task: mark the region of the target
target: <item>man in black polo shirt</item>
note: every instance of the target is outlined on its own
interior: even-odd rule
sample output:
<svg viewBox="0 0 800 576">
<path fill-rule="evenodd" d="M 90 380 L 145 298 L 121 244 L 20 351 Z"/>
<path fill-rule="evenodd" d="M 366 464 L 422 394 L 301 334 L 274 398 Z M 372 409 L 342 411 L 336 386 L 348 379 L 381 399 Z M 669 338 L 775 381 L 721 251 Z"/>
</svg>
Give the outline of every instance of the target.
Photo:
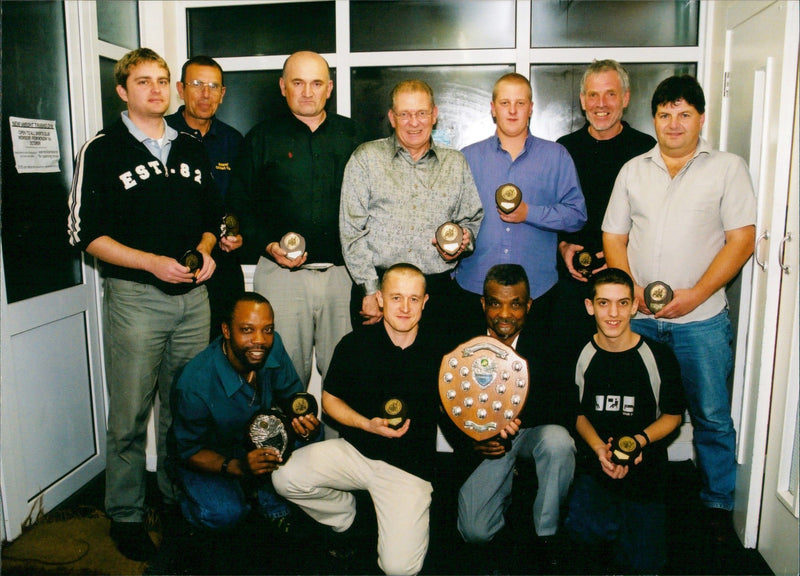
<svg viewBox="0 0 800 576">
<path fill-rule="evenodd" d="M 560 355 L 567 380 L 571 379 L 577 354 L 585 343 L 595 332 L 594 320 L 585 312 L 584 299 L 591 297 L 587 277 L 575 269 L 572 262 L 575 254 L 584 250 L 599 258 L 603 257 L 601 225 L 616 178 L 622 166 L 629 160 L 652 149 L 656 142 L 653 137 L 635 129 L 622 119 L 630 99 L 630 80 L 627 72 L 616 60 L 594 60 L 584 72 L 581 83 L 580 100 L 587 122 L 578 130 L 556 140 L 565 147 L 573 158 L 586 204 L 588 220 L 579 232 L 559 233 L 559 292 L 556 315 L 560 321 L 554 324 L 557 343 L 562 351 Z M 604 264 L 596 264 L 591 267 L 597 272 Z"/>
<path fill-rule="evenodd" d="M 324 379 L 335 345 L 351 328 L 349 309 L 351 281 L 343 260 L 338 226 L 340 193 L 344 168 L 351 153 L 363 139 L 360 127 L 350 119 L 326 112 L 325 107 L 333 87 L 327 62 L 315 52 L 298 52 L 286 59 L 279 85 L 288 105 L 279 114 L 256 126 L 245 138 L 242 154 L 236 164 L 227 204 L 241 218 L 244 241 L 243 262 L 258 261 L 254 279 L 254 290 L 269 298 L 275 309 L 275 322 L 283 337 L 285 346 L 303 383 L 307 386 L 313 370 L 312 353 L 316 347 L 317 365 Z M 290 231 L 305 237 L 307 251 L 296 256 L 280 247 L 280 239 Z"/>
</svg>

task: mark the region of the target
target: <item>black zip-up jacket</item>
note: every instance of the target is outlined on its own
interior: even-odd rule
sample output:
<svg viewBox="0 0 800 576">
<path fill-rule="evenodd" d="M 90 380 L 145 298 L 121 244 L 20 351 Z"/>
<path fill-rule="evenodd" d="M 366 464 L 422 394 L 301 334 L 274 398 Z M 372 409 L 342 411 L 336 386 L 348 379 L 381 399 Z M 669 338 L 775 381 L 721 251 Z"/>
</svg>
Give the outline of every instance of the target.
<svg viewBox="0 0 800 576">
<path fill-rule="evenodd" d="M 107 236 L 128 247 L 178 259 L 188 250 L 196 248 L 205 231 L 217 235 L 224 210 L 222 199 L 212 177 L 208 157 L 201 143 L 190 135 L 181 132 L 172 142 L 166 166 L 130 134 L 124 123 L 119 120 L 85 143 L 78 156 L 69 202 L 68 229 L 70 244 L 83 250 L 98 237 Z M 104 262 L 102 268 L 105 276 L 154 285 L 167 294 L 181 294 L 190 291 L 196 285 L 165 283 L 146 271 L 121 267 Z"/>
</svg>

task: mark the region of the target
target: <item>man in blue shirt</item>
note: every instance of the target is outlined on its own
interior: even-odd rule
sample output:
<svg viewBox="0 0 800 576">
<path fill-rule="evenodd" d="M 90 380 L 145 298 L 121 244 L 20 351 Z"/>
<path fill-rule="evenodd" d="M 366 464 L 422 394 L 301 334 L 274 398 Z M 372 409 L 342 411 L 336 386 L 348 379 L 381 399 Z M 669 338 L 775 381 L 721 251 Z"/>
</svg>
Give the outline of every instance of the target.
<svg viewBox="0 0 800 576">
<path fill-rule="evenodd" d="M 201 141 L 209 156 L 215 182 L 224 200 L 230 183 L 232 165 L 239 151 L 243 138 L 239 131 L 216 118 L 216 112 L 226 93 L 223 71 L 219 64 L 209 56 L 197 55 L 183 64 L 180 81 L 176 82 L 177 93 L 184 103 L 176 113 L 165 117 L 166 122 L 177 131 L 188 133 Z M 210 336 L 212 340 L 220 334 L 220 326 L 234 299 L 244 291 L 244 281 L 238 253 L 233 252 L 242 245 L 242 235 L 232 236 L 222 235 L 212 254 L 217 266 L 216 273 L 207 283 L 211 313 L 211 323 Z"/>
<path fill-rule="evenodd" d="M 478 329 L 484 322 L 480 301 L 485 275 L 496 264 L 521 264 L 529 277 L 532 298 L 531 317 L 544 330 L 555 299 L 555 287 L 558 277 L 556 266 L 558 231 L 579 231 L 586 220 L 586 208 L 574 164 L 566 149 L 560 145 L 535 137 L 530 133 L 529 124 L 533 106 L 531 85 L 524 76 L 512 72 L 501 77 L 494 86 L 491 112 L 497 126 L 496 134 L 463 150 L 475 180 L 485 212 L 474 253 L 461 261 L 455 272 L 455 278 L 469 302 L 464 308 L 467 318 Z M 495 195 L 497 188 L 506 183 L 513 183 L 522 190 L 522 203 L 508 215 L 496 208 Z"/>
<path fill-rule="evenodd" d="M 287 504 L 276 495 L 267 477 L 283 462 L 278 450 L 272 447 L 249 449 L 247 427 L 252 416 L 304 389 L 279 336 L 275 331 L 272 306 L 263 296 L 248 291 L 237 299 L 222 327 L 222 335 L 186 365 L 172 391 L 173 422 L 169 437 L 170 462 L 182 488 L 181 509 L 186 519 L 194 525 L 214 529 L 230 528 L 243 520 L 251 509 L 243 485 L 257 486 L 257 510 L 280 528 L 282 520 L 290 513 Z M 309 414 L 295 418 L 290 422 L 301 444 L 311 439 L 320 427 L 317 416 Z"/>
</svg>

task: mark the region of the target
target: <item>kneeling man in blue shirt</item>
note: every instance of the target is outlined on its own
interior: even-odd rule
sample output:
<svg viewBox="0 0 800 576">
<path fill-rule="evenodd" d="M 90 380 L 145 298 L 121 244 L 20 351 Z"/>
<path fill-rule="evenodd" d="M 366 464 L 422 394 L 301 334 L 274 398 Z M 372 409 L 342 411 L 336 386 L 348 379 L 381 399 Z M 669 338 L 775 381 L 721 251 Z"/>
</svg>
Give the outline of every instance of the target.
<svg viewBox="0 0 800 576">
<path fill-rule="evenodd" d="M 247 424 L 256 412 L 268 410 L 278 402 L 304 389 L 279 336 L 274 330 L 274 316 L 271 304 L 260 294 L 249 292 L 239 297 L 222 326 L 222 335 L 186 365 L 172 392 L 173 423 L 169 439 L 169 452 L 182 490 L 181 509 L 187 520 L 194 525 L 214 529 L 233 527 L 252 510 L 246 496 L 251 485 L 256 487 L 258 512 L 279 526 L 289 513 L 287 503 L 274 493 L 269 476 L 283 462 L 278 450 L 272 447 L 249 449 Z M 314 414 L 292 418 L 291 425 L 301 444 L 316 436 L 320 423 Z"/>
</svg>

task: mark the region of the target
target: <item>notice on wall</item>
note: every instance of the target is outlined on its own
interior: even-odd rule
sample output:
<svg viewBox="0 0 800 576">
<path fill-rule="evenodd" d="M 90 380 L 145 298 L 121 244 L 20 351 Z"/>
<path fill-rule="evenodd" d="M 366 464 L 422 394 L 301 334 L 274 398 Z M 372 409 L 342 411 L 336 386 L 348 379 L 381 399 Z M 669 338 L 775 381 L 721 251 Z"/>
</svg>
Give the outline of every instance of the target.
<svg viewBox="0 0 800 576">
<path fill-rule="evenodd" d="M 12 145 L 17 173 L 36 173 L 59 172 L 60 153 L 55 120 L 33 119 L 14 117 L 9 117 Z"/>
</svg>

